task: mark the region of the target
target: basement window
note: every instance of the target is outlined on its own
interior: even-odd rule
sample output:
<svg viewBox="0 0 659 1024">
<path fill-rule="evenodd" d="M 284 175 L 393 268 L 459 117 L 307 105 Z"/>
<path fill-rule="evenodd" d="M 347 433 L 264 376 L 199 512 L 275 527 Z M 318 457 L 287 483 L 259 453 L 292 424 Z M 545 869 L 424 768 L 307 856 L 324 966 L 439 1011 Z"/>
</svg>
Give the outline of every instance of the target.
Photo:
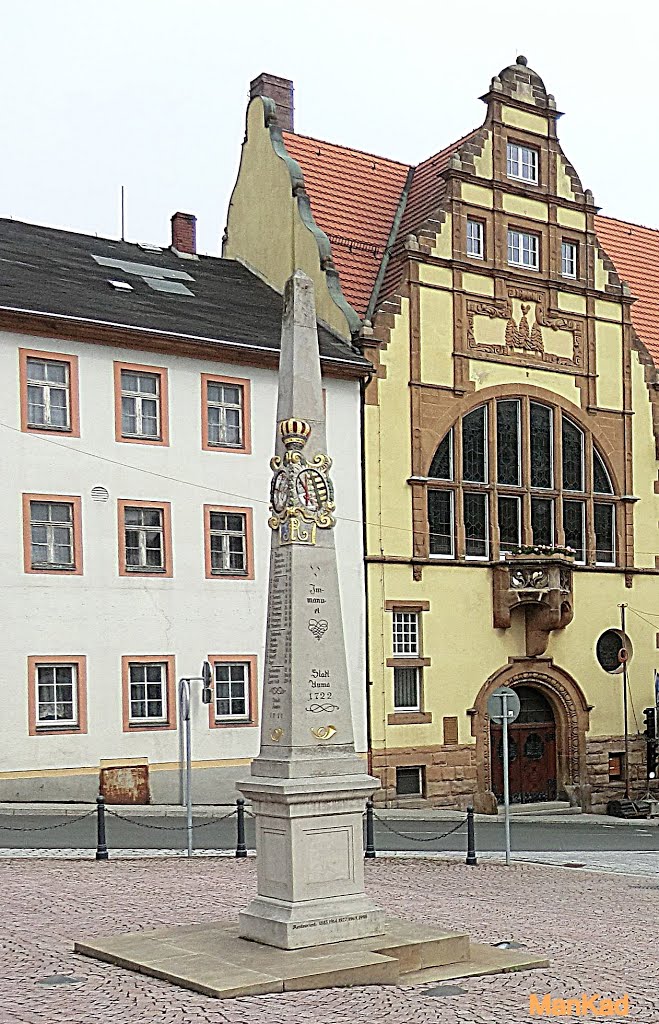
<svg viewBox="0 0 659 1024">
<path fill-rule="evenodd" d="M 424 788 L 424 769 L 420 766 L 415 766 L 411 767 L 400 767 L 396 768 L 396 791 L 397 795 L 415 795 L 422 796 Z"/>
</svg>

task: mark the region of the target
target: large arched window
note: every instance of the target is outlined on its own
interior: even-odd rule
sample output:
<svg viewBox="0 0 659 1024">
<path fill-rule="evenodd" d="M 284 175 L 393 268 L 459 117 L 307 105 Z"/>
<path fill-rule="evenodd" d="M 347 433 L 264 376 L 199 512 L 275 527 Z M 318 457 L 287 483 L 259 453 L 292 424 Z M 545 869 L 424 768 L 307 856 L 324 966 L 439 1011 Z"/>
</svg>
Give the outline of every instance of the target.
<svg viewBox="0 0 659 1024">
<path fill-rule="evenodd" d="M 429 555 L 444 558 L 493 559 L 527 546 L 566 546 L 574 549 L 576 562 L 611 566 L 616 564 L 616 496 L 607 467 L 590 434 L 560 409 L 525 397 L 491 400 L 465 414 L 445 436 L 436 451 L 428 475 Z"/>
</svg>

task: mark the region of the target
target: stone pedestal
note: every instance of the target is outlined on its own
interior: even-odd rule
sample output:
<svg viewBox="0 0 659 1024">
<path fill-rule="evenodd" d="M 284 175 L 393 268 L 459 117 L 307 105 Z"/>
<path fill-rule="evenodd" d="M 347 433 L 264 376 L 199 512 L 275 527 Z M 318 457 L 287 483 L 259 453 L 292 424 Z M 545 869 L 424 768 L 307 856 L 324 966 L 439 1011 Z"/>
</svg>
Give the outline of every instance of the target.
<svg viewBox="0 0 659 1024">
<path fill-rule="evenodd" d="M 365 800 L 373 790 L 375 781 L 366 774 L 292 780 L 262 779 L 240 784 L 241 791 L 252 803 L 256 817 L 258 895 L 239 917 L 240 936 L 287 950 L 383 934 L 384 915 L 364 893 L 363 838 L 363 816 Z"/>
</svg>

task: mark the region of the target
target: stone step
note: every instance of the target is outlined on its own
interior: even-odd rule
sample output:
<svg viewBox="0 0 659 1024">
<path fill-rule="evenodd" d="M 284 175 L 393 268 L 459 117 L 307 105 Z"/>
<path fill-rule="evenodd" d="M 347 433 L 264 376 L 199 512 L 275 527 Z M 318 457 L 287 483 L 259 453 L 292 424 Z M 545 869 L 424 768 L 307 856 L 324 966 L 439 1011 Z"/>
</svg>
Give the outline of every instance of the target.
<svg viewBox="0 0 659 1024">
<path fill-rule="evenodd" d="M 404 975 L 400 979 L 400 983 L 407 986 L 454 980 L 467 977 L 529 970 L 548 967 L 550 963 L 547 958 L 529 953 L 523 950 L 502 950 L 490 945 L 471 942 L 469 952 L 469 956 L 466 962 L 430 967 Z"/>
</svg>

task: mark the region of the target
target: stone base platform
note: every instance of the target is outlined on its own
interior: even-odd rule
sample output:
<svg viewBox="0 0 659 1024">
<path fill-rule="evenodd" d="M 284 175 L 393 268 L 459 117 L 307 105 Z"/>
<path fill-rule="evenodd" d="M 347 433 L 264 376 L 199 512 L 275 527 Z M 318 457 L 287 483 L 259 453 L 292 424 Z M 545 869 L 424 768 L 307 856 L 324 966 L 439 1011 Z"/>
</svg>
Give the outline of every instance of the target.
<svg viewBox="0 0 659 1024">
<path fill-rule="evenodd" d="M 214 923 L 133 933 L 75 942 L 76 952 L 163 980 L 217 998 L 235 997 L 334 987 L 385 984 L 420 984 L 475 975 L 523 970 L 548 966 L 548 960 L 515 950 L 501 950 L 488 946 L 471 943 L 467 934 L 442 932 L 439 928 L 388 918 L 384 935 L 295 950 L 284 950 L 239 938 L 237 925 L 230 923 Z"/>
</svg>

